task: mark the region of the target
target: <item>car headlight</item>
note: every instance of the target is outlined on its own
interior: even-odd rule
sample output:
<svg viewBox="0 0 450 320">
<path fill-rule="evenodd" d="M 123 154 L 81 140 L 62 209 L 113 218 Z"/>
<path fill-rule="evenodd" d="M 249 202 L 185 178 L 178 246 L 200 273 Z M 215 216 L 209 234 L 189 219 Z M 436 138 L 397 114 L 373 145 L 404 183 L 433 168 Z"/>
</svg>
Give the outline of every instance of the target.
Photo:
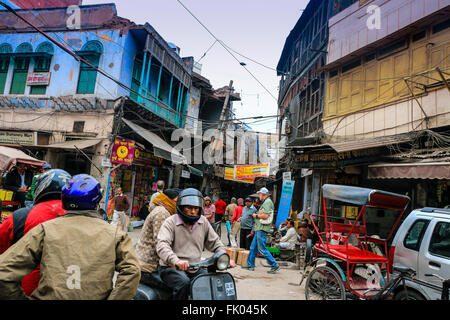
<svg viewBox="0 0 450 320">
<path fill-rule="evenodd" d="M 229 264 L 230 260 L 230 258 L 228 254 L 222 254 L 217 260 L 217 261 L 216 265 L 218 270 L 224 270 L 228 269 Z"/>
</svg>

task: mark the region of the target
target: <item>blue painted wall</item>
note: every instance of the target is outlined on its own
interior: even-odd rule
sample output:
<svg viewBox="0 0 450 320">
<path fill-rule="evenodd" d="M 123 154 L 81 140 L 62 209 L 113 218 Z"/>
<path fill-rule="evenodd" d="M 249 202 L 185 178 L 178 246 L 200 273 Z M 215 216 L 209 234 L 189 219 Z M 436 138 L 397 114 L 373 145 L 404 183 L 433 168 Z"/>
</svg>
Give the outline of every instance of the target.
<svg viewBox="0 0 450 320">
<path fill-rule="evenodd" d="M 128 33 L 120 36 L 120 30 L 102 30 L 98 31 L 82 31 L 49 33 L 56 41 L 62 42 L 69 48 L 75 51 L 80 50 L 89 41 L 95 40 L 100 41 L 103 47 L 103 53 L 100 58 L 99 64 L 99 68 L 129 86 L 131 85 L 131 80 L 133 68 L 134 58 L 139 47 L 135 38 Z M 45 97 L 75 95 L 77 87 L 80 68 L 80 63 L 71 56 L 59 48 L 54 45 L 54 55 L 51 62 L 50 70 L 52 74 L 50 84 L 47 88 Z M 96 85 L 95 94 L 86 96 L 95 96 L 102 99 L 115 99 L 122 95 L 128 95 L 128 91 L 121 88 L 111 80 L 98 73 Z M 11 45 L 14 51 L 22 42 L 29 42 L 32 46 L 34 51 L 40 43 L 48 40 L 43 36 L 38 33 L 20 33 L 16 34 L 0 34 L 0 44 L 7 43 Z M 12 77 L 13 63 L 10 63 L 10 70 L 7 83 L 5 89 L 5 95 L 9 96 L 10 82 Z M 31 62 L 29 72 L 33 72 L 33 64 Z M 26 89 L 25 96 L 29 92 L 29 88 Z M 81 97 L 85 95 L 77 95 Z"/>
</svg>

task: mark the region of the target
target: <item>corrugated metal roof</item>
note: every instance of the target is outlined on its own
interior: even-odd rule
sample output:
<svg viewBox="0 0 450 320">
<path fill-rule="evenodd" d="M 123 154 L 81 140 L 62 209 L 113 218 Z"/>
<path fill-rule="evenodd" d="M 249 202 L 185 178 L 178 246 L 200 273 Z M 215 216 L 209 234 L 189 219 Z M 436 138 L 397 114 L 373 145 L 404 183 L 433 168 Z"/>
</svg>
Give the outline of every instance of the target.
<svg viewBox="0 0 450 320">
<path fill-rule="evenodd" d="M 67 141 L 62 143 L 58 143 L 49 145 L 41 146 L 44 147 L 60 149 L 71 149 L 76 150 L 76 148 L 81 149 L 83 149 L 97 145 L 101 140 L 102 139 L 94 139 L 90 140 L 77 140 Z"/>
</svg>

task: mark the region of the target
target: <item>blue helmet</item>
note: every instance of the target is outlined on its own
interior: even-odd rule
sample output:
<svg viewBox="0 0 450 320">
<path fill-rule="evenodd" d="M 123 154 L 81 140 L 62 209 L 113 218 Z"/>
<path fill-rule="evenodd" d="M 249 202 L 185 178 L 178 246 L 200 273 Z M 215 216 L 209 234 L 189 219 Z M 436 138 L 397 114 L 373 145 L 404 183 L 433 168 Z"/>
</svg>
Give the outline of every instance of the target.
<svg viewBox="0 0 450 320">
<path fill-rule="evenodd" d="M 102 197 L 102 191 L 100 183 L 96 179 L 89 175 L 85 174 L 81 174 L 74 176 L 63 188 L 61 197 L 64 210 L 95 210 Z"/>
</svg>

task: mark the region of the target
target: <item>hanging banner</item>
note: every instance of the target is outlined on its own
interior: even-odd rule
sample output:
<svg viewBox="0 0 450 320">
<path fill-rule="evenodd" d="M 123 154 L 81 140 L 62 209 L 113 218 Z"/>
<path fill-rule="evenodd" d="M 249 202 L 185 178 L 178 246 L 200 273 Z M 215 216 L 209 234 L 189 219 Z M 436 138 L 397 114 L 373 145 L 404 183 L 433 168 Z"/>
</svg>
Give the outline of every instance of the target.
<svg viewBox="0 0 450 320">
<path fill-rule="evenodd" d="M 225 180 L 229 180 L 234 181 L 245 183 L 249 183 L 253 184 L 255 180 L 254 178 L 234 179 L 235 171 L 235 169 L 233 168 L 223 168 L 225 169 L 224 178 Z"/>
<path fill-rule="evenodd" d="M 287 219 L 289 215 L 292 198 L 294 189 L 295 181 L 289 180 L 283 180 L 282 191 L 277 215 L 276 226 L 278 230 L 279 225 Z"/>
<path fill-rule="evenodd" d="M 112 152 L 111 157 L 111 162 L 116 164 L 120 164 L 131 165 L 133 161 L 135 152 L 135 142 L 131 140 L 120 139 L 116 139 L 114 143 Z"/>
<path fill-rule="evenodd" d="M 264 177 L 268 177 L 269 175 L 270 163 L 265 163 L 267 164 L 249 165 L 236 165 L 235 168 L 235 174 L 234 178 L 237 179 L 244 179 L 253 178 Z"/>
</svg>

